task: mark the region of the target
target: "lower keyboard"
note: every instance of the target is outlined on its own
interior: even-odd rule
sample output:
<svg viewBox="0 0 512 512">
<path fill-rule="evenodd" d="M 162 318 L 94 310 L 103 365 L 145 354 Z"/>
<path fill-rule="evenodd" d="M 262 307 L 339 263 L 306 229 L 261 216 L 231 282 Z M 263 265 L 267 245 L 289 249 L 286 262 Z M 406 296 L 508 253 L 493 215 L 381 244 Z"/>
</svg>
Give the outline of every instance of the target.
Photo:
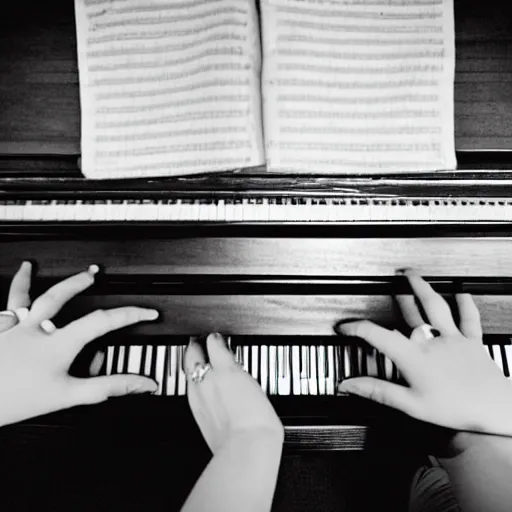
<svg viewBox="0 0 512 512">
<path fill-rule="evenodd" d="M 236 361 L 254 378 L 258 381 L 265 393 L 270 396 L 300 396 L 337 395 L 337 384 L 347 378 L 361 376 L 373 376 L 393 382 L 400 382 L 400 373 L 392 361 L 367 345 L 353 343 L 344 345 L 246 345 L 238 344 L 233 347 Z M 149 376 L 155 379 L 158 385 L 157 395 L 174 396 L 186 396 L 187 381 L 184 369 L 184 356 L 187 345 L 116 345 L 107 347 L 105 360 L 100 375 L 131 373 Z M 512 345 L 508 344 L 486 344 L 490 355 L 506 377 L 510 377 L 510 372 L 512 361 Z"/>
</svg>

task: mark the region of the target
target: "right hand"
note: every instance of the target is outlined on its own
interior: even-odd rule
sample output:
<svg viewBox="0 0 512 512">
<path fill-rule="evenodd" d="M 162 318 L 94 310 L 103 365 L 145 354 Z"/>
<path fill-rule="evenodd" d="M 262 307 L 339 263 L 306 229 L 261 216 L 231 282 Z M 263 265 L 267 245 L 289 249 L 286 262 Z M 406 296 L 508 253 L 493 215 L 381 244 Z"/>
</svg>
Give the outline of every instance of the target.
<svg viewBox="0 0 512 512">
<path fill-rule="evenodd" d="M 194 383 L 189 379 L 187 389 L 188 400 L 194 417 L 205 439 L 213 454 L 232 436 L 239 434 L 269 435 L 282 443 L 284 435 L 283 425 L 258 383 L 237 364 L 223 337 L 216 332 L 207 337 L 207 355 L 198 342 L 191 340 L 185 354 L 185 370 L 188 377 L 198 363 L 204 364 L 208 358 L 212 368 L 200 383 Z"/>
<path fill-rule="evenodd" d="M 482 343 L 482 333 L 478 310 L 470 294 L 460 294 L 456 295 L 460 316 L 460 326 L 455 325 L 448 303 L 437 292 L 415 272 L 409 270 L 406 275 L 417 298 L 423 307 L 428 318 L 423 319 L 418 309 L 414 304 L 414 296 L 403 296 L 399 301 L 404 316 L 412 327 L 416 327 L 427 321 L 440 332 L 440 336 L 432 339 L 409 339 L 397 331 L 391 331 L 368 321 L 351 322 L 339 325 L 338 330 L 343 334 L 362 338 L 393 360 L 407 382 L 409 387 L 369 377 L 363 377 L 345 380 L 340 386 L 339 390 L 362 396 L 400 410 L 415 418 L 457 430 L 512 436 L 512 382 L 507 379 L 491 359 Z"/>
</svg>

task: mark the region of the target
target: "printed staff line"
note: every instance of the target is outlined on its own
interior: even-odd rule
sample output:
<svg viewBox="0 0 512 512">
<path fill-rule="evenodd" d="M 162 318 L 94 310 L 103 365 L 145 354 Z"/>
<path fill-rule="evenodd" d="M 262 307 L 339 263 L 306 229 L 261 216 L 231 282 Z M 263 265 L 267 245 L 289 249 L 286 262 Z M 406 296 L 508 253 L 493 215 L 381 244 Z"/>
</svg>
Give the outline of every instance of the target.
<svg viewBox="0 0 512 512">
<path fill-rule="evenodd" d="M 209 6 L 213 3 L 220 3 L 224 0 L 192 0 L 184 2 L 173 2 L 173 5 L 165 6 L 166 10 L 190 8 L 198 7 L 203 6 Z M 83 0 L 86 7 L 92 6 L 96 6 L 105 4 L 111 7 L 113 2 L 110 0 Z M 147 6 L 142 9 L 149 9 L 157 11 L 161 8 L 160 4 L 155 6 Z M 117 11 L 130 10 L 134 7 L 122 7 L 120 8 L 113 8 L 111 9 Z"/>
<path fill-rule="evenodd" d="M 246 103 L 250 101 L 250 95 L 217 95 L 215 96 L 203 96 L 196 98 L 186 98 L 181 100 L 157 103 L 153 103 L 146 105 L 130 105 L 101 107 L 96 109 L 96 114 L 131 114 L 141 112 L 142 109 L 145 112 L 155 110 L 162 110 L 168 108 L 176 108 L 202 104 L 226 102 L 233 103 Z"/>
<path fill-rule="evenodd" d="M 422 20 L 437 20 L 442 18 L 443 14 L 442 8 L 438 11 L 426 10 L 422 12 L 420 11 L 412 13 L 410 12 L 384 12 L 382 11 L 372 12 L 340 10 L 325 8 L 320 10 L 303 7 L 279 6 L 276 9 L 278 15 L 282 14 L 324 18 L 360 19 L 369 20 L 397 20 L 401 21 Z"/>
<path fill-rule="evenodd" d="M 286 134 L 328 135 L 332 134 L 357 135 L 361 134 L 372 135 L 440 135 L 443 130 L 439 127 L 431 127 L 427 126 L 423 127 L 416 126 L 410 127 L 393 127 L 389 126 L 377 127 L 319 127 L 301 126 L 283 126 L 279 128 L 279 133 Z"/>
<path fill-rule="evenodd" d="M 117 128 L 126 128 L 132 126 L 140 127 L 147 126 L 153 126 L 158 124 L 171 123 L 175 123 L 187 121 L 197 121 L 209 119 L 232 119 L 249 117 L 246 110 L 230 110 L 228 111 L 204 111 L 168 116 L 145 120 L 139 120 L 105 121 L 97 121 L 95 125 L 96 129 Z"/>
<path fill-rule="evenodd" d="M 95 154 L 97 158 L 114 158 L 126 156 L 144 156 L 168 153 L 199 152 L 252 148 L 250 141 L 218 141 L 220 142 L 175 145 L 157 146 L 116 151 L 105 151 L 97 150 Z"/>
<path fill-rule="evenodd" d="M 204 50 L 194 55 L 173 60 L 128 62 L 110 64 L 106 65 L 102 64 L 98 64 L 89 66 L 89 72 L 105 72 L 136 69 L 151 69 L 184 65 L 193 63 L 198 60 L 208 57 L 213 57 L 217 56 L 222 57 L 228 56 L 229 57 L 237 56 L 242 59 L 245 57 L 242 52 L 242 49 L 238 47 L 226 48 L 222 48 L 208 49 Z M 128 51 L 125 56 L 131 55 Z"/>
<path fill-rule="evenodd" d="M 442 38 L 425 38 L 391 39 L 354 38 L 338 39 L 340 38 L 325 38 L 301 35 L 299 34 L 285 34 L 277 36 L 277 43 L 288 43 L 292 42 L 299 43 L 306 43 L 310 45 L 347 46 L 398 46 L 405 47 L 417 45 L 420 46 L 444 46 L 445 42 Z"/>
<path fill-rule="evenodd" d="M 440 118 L 442 113 L 438 110 L 417 110 L 405 109 L 392 111 L 360 112 L 325 112 L 302 110 L 290 110 L 280 109 L 278 112 L 278 118 L 287 119 L 287 118 L 298 119 L 363 119 L 402 119 L 425 118 Z"/>
<path fill-rule="evenodd" d="M 126 54 L 135 55 L 152 55 L 156 53 L 167 53 L 176 51 L 180 51 L 197 48 L 204 44 L 223 41 L 230 41 L 239 43 L 247 40 L 246 36 L 234 34 L 214 34 L 201 39 L 198 39 L 190 43 L 180 44 L 170 44 L 162 46 L 153 46 L 150 48 L 145 48 L 138 46 L 131 48 L 124 46 L 118 49 L 98 50 L 86 52 L 86 56 L 90 59 L 93 59 L 106 57 L 125 56 Z"/>
<path fill-rule="evenodd" d="M 157 75 L 149 76 L 145 75 L 138 77 L 110 78 L 104 78 L 93 80 L 91 82 L 92 87 L 116 85 L 127 85 L 149 83 L 162 82 L 172 80 L 182 79 L 195 76 L 213 71 L 220 71 L 241 72 L 245 73 L 249 71 L 246 66 L 239 63 L 224 63 L 222 64 L 216 64 L 199 66 L 193 69 L 182 72 L 170 73 L 161 73 Z"/>
<path fill-rule="evenodd" d="M 88 46 L 105 43 L 111 43 L 119 41 L 148 40 L 160 40 L 170 33 L 166 30 L 159 30 L 157 31 L 137 31 L 119 34 L 106 35 L 93 37 L 92 36 L 88 37 L 86 42 Z M 233 19 L 194 28 L 193 29 L 177 31 L 172 33 L 172 37 L 177 37 L 192 36 L 196 37 L 201 33 L 216 29 L 220 29 L 224 30 L 228 27 L 236 28 L 237 27 L 245 31 L 247 24 Z"/>
<path fill-rule="evenodd" d="M 414 94 L 407 94 L 391 96 L 347 98 L 335 98 L 328 96 L 319 96 L 303 94 L 278 94 L 277 99 L 281 102 L 297 102 L 338 104 L 342 105 L 361 104 L 380 104 L 401 103 L 405 102 L 414 103 L 427 103 L 438 102 L 441 97 L 437 94 L 426 95 Z"/>
<path fill-rule="evenodd" d="M 295 87 L 322 87 L 332 89 L 375 89 L 388 88 L 411 87 L 436 87 L 440 84 L 438 80 L 427 80 L 411 79 L 395 81 L 384 81 L 368 83 L 369 82 L 348 82 L 344 83 L 340 82 L 329 82 L 321 80 L 291 79 L 278 79 L 276 83 L 280 86 Z"/>
<path fill-rule="evenodd" d="M 362 53 L 356 52 L 348 52 L 344 53 L 334 52 L 326 52 L 302 49 L 279 48 L 277 52 L 278 56 L 303 57 L 323 58 L 337 60 L 395 60 L 412 59 L 416 60 L 425 59 L 443 59 L 445 55 L 444 48 L 437 51 L 401 52 L 374 52 L 376 51 Z"/>
<path fill-rule="evenodd" d="M 290 164 L 297 164 L 301 165 L 306 163 L 310 166 L 318 165 L 339 166 L 346 166 L 376 168 L 376 169 L 385 167 L 392 168 L 409 168 L 412 170 L 424 166 L 426 162 L 419 160 L 410 161 L 388 160 L 384 160 L 379 157 L 379 162 L 353 160 L 351 159 L 313 159 L 305 157 L 299 159 L 280 156 L 280 161 L 283 165 Z M 439 161 L 439 169 L 441 169 L 445 162 Z M 434 161 L 432 165 L 436 165 Z"/>
<path fill-rule="evenodd" d="M 350 74 L 373 75 L 377 75 L 421 73 L 440 73 L 444 70 L 443 65 L 410 65 L 386 66 L 386 62 L 382 64 L 386 67 L 369 67 L 339 66 L 327 66 L 296 62 L 298 63 L 279 62 L 277 66 L 278 71 L 295 71 L 334 74 Z"/>
<path fill-rule="evenodd" d="M 413 27 L 407 26 L 367 26 L 344 25 L 298 21 L 293 20 L 279 19 L 277 24 L 280 26 L 296 28 L 301 28 L 311 30 L 317 30 L 323 32 L 331 31 L 349 33 L 353 32 L 362 33 L 402 33 L 404 34 L 419 33 L 423 34 L 428 33 L 432 33 L 436 34 L 443 33 L 444 30 L 442 26 L 433 26 L 433 25 Z"/>
<path fill-rule="evenodd" d="M 399 143 L 325 143 L 303 142 L 280 142 L 279 147 L 284 150 L 303 151 L 309 151 L 313 150 L 322 151 L 364 152 L 429 152 L 439 152 L 441 149 L 441 145 L 437 143 L 411 143 L 407 144 Z"/>
<path fill-rule="evenodd" d="M 219 127 L 179 130 L 166 130 L 163 132 L 154 132 L 150 133 L 136 134 L 98 135 L 94 138 L 95 142 L 100 144 L 103 143 L 137 141 L 142 141 L 155 140 L 165 138 L 172 139 L 170 138 L 186 137 L 221 134 L 246 134 L 247 130 L 246 126 L 230 126 L 226 127 Z"/>
<path fill-rule="evenodd" d="M 159 12 L 157 16 L 139 17 L 132 19 L 123 19 L 116 21 L 96 21 L 91 24 L 91 29 L 94 30 L 113 29 L 111 28 L 138 26 L 151 25 L 171 24 L 183 22 L 193 22 L 199 20 L 203 21 L 208 18 L 221 16 L 225 14 L 234 15 L 248 16 L 248 11 L 230 7 L 226 7 L 198 14 L 190 14 L 182 16 L 171 16 L 163 17 Z M 140 14 L 136 12 L 133 14 Z"/>
<path fill-rule="evenodd" d="M 185 168 L 194 168 L 208 166 L 230 166 L 231 168 L 242 167 L 251 161 L 250 157 L 240 157 L 238 158 L 211 159 L 179 160 L 171 160 L 163 162 L 159 162 L 150 164 L 124 165 L 109 166 L 102 162 L 102 168 L 112 171 L 119 171 L 119 173 L 126 171 L 150 171 L 159 169 L 176 168 L 174 169 Z"/>
<path fill-rule="evenodd" d="M 118 91 L 105 93 L 97 92 L 95 96 L 97 101 L 108 101 L 118 99 L 123 99 L 128 98 L 132 99 L 137 98 L 153 98 L 157 96 L 171 95 L 178 93 L 215 87 L 237 87 L 239 88 L 243 86 L 249 87 L 251 83 L 249 79 L 235 79 L 225 80 L 215 79 L 217 80 L 203 81 L 197 83 L 182 85 L 175 87 L 166 87 L 161 89 L 147 90 L 123 91 Z"/>
<path fill-rule="evenodd" d="M 411 6 L 434 6 L 443 4 L 443 0 L 343 0 L 344 5 L 351 6 L 351 5 L 368 7 L 377 6 L 392 6 L 408 8 Z M 274 0 L 270 0 L 271 5 L 278 5 Z M 322 3 L 322 0 L 312 0 L 313 2 Z M 292 0 L 288 2 L 297 4 L 297 0 Z"/>
</svg>

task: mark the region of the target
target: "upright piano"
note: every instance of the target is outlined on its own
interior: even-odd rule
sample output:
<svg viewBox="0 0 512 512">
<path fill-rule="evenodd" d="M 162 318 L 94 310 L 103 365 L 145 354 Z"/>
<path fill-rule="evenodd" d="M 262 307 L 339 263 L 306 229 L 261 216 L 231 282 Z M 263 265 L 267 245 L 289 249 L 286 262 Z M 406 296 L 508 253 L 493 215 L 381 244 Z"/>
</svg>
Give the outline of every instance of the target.
<svg viewBox="0 0 512 512">
<path fill-rule="evenodd" d="M 480 311 L 489 354 L 509 378 L 512 372 L 512 255 L 512 87 L 512 6 L 497 1 L 455 0 L 456 34 L 455 127 L 458 170 L 363 177 L 356 175 L 268 175 L 262 168 L 239 169 L 219 174 L 163 179 L 112 181 L 85 180 L 80 173 L 79 93 L 73 3 L 57 0 L 50 8 L 35 1 L 3 6 L 0 37 L 0 276 L 4 301 L 9 281 L 22 259 L 37 261 L 36 293 L 95 262 L 103 268 L 96 285 L 68 305 L 56 319 L 58 326 L 95 309 L 129 304 L 157 307 L 162 320 L 110 335 L 94 343 L 78 358 L 74 370 L 80 376 L 94 351 L 105 350 L 104 374 L 132 371 L 156 376 L 160 384 L 157 395 L 113 400 L 98 406 L 72 409 L 2 429 L 0 441 L 19 434 L 29 439 L 36 432 L 57 436 L 74 425 L 143 425 L 158 439 L 174 428 L 182 437 L 194 426 L 187 407 L 181 361 L 187 340 L 216 330 L 226 335 L 240 363 L 257 378 L 273 402 L 286 427 L 286 450 L 389 451 L 426 448 L 419 442 L 428 426 L 408 422 L 405 417 L 359 399 L 336 395 L 336 383 L 348 376 L 372 373 L 396 381 L 401 375 L 386 358 L 373 355 L 362 342 L 337 337 L 333 327 L 339 319 L 368 318 L 385 326 L 405 329 L 392 295 L 406 286 L 394 273 L 399 268 L 414 267 L 453 304 L 454 291 L 472 292 Z"/>
</svg>

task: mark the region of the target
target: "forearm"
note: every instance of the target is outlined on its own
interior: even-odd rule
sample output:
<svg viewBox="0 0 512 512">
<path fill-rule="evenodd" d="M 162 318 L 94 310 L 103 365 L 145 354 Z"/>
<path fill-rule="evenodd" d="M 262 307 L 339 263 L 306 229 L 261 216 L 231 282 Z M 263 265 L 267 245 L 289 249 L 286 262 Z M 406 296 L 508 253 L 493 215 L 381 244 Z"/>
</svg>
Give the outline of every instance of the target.
<svg viewBox="0 0 512 512">
<path fill-rule="evenodd" d="M 263 432 L 259 433 L 240 433 L 234 436 L 216 453 L 195 485 L 182 510 L 186 512 L 194 512 L 218 510 L 225 512 L 261 512 L 270 510 L 274 493 L 281 458 L 283 438 L 274 432 Z"/>
<path fill-rule="evenodd" d="M 496 436 L 469 434 L 465 434 L 467 443 L 462 451 L 453 457 L 440 459 L 443 466 L 449 475 L 453 490 L 463 512 L 509 512 L 512 501 L 512 438 Z"/>
</svg>

